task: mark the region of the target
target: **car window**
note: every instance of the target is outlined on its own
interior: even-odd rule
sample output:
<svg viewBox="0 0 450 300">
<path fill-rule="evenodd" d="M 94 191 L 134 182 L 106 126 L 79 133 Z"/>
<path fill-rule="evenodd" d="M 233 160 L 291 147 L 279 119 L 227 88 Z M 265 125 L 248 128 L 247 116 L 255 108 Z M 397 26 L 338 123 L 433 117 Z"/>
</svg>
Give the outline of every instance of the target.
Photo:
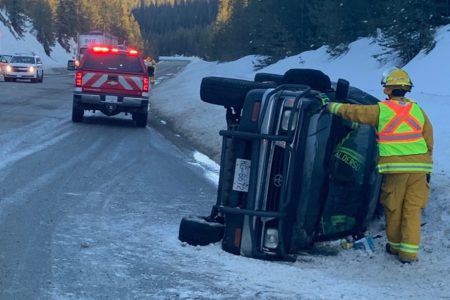
<svg viewBox="0 0 450 300">
<path fill-rule="evenodd" d="M 34 64 L 35 62 L 35 61 L 34 57 L 24 56 L 13 56 L 10 62 L 13 63 L 23 63 Z"/>
<path fill-rule="evenodd" d="M 99 70 L 107 72 L 110 71 L 116 72 L 141 73 L 145 72 L 141 63 L 140 57 L 131 55 L 121 54 L 101 54 L 89 53 L 82 67 L 82 68 Z"/>
</svg>

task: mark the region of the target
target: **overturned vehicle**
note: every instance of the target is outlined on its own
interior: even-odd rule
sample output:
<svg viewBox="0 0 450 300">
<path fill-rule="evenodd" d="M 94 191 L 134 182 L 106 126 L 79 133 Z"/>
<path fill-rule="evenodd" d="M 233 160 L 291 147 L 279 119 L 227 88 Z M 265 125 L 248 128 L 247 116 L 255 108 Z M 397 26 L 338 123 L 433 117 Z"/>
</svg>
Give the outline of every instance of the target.
<svg viewBox="0 0 450 300">
<path fill-rule="evenodd" d="M 217 199 L 210 215 L 205 217 L 189 216 L 181 220 L 178 239 L 192 245 L 204 245 L 221 241 L 223 250 L 233 253 L 255 258 L 282 260 L 295 260 L 295 254 L 301 250 L 309 248 L 316 242 L 337 239 L 364 231 L 374 215 L 378 201 L 381 179 L 376 170 L 377 150 L 374 129 L 369 126 L 354 124 L 331 114 L 323 107 L 326 99 L 338 102 L 360 104 L 376 104 L 378 100 L 365 92 L 350 86 L 348 81 L 341 79 L 336 83 L 332 83 L 327 75 L 318 70 L 308 69 L 291 69 L 283 75 L 257 73 L 254 81 L 217 77 L 205 77 L 202 81 L 200 94 L 203 101 L 226 107 L 227 130 L 219 131 L 223 138 Z"/>
</svg>

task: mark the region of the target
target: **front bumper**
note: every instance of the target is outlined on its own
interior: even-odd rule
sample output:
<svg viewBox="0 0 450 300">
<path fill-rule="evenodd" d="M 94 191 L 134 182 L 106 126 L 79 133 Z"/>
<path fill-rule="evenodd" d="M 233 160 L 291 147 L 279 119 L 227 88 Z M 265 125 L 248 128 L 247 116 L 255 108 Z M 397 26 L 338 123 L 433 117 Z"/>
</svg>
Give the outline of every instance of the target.
<svg viewBox="0 0 450 300">
<path fill-rule="evenodd" d="M 4 73 L 3 73 L 5 77 L 14 78 L 15 78 L 22 79 L 20 78 L 27 79 L 33 79 L 37 78 L 36 73 L 22 72 L 8 72 L 4 71 Z"/>
</svg>

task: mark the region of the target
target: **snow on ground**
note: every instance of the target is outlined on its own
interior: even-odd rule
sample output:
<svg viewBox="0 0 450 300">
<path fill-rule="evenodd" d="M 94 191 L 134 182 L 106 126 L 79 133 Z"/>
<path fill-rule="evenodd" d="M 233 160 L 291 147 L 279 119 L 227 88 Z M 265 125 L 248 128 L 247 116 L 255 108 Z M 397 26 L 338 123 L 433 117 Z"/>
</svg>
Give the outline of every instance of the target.
<svg viewBox="0 0 450 300">
<path fill-rule="evenodd" d="M 209 263 L 210 259 L 232 270 L 242 281 L 229 278 L 230 285 L 244 282 L 248 286 L 261 289 L 261 297 L 273 299 L 368 299 L 394 299 L 402 297 L 412 299 L 434 299 L 450 297 L 450 180 L 450 164 L 448 156 L 450 130 L 447 121 L 450 110 L 450 63 L 447 58 L 450 51 L 450 25 L 440 29 L 437 34 L 437 44 L 434 50 L 428 54 L 422 53 L 404 67 L 409 73 L 415 85 L 412 92 L 408 96 L 416 101 L 425 109 L 434 127 L 435 142 L 434 155 L 434 172 L 431 183 L 431 194 L 427 208 L 423 212 L 422 242 L 419 262 L 412 265 L 403 265 L 384 251 L 385 238 L 383 220 L 375 221 L 367 233 L 373 236 L 381 234 L 381 238 L 375 239 L 375 254 L 372 258 L 359 250 L 342 250 L 336 242 L 327 243 L 323 246 L 339 250 L 338 256 L 303 256 L 294 264 L 285 263 L 263 262 L 242 257 L 224 254 L 219 244 L 200 248 L 187 246 L 179 251 Z M 196 58 L 182 58 L 191 60 L 190 64 L 177 76 L 156 86 L 151 99 L 154 109 L 173 124 L 174 128 L 204 148 L 211 158 L 218 162 L 221 140 L 217 132 L 226 127 L 224 108 L 201 102 L 199 92 L 201 79 L 206 76 L 220 76 L 252 80 L 255 73 L 251 66 L 259 58 L 250 56 L 230 63 L 206 62 Z M 383 70 L 396 64 L 392 62 L 383 65 L 371 56 L 380 52 L 380 48 L 370 39 L 364 38 L 352 43 L 347 54 L 331 60 L 324 48 L 289 57 L 259 71 L 280 74 L 291 68 L 313 68 L 322 70 L 335 82 L 339 77 L 349 80 L 351 84 L 368 92 L 380 99 L 384 98 L 380 81 Z M 196 155 L 201 164 L 205 165 L 205 174 L 210 174 L 214 164 L 210 159 Z M 205 175 L 216 180 L 217 176 Z"/>
<path fill-rule="evenodd" d="M 434 173 L 432 177 L 429 203 L 423 215 L 422 242 L 419 262 L 411 265 L 402 265 L 394 258 L 383 251 L 385 240 L 382 220 L 376 221 L 370 228 L 368 234 L 375 236 L 381 234 L 381 238 L 375 239 L 375 252 L 372 257 L 359 250 L 342 250 L 336 241 L 318 246 L 337 251 L 337 255 L 303 255 L 294 263 L 261 261 L 233 255 L 222 251 L 219 244 L 202 247 L 180 246 L 175 227 L 166 228 L 160 227 L 154 229 L 161 232 L 161 243 L 171 249 L 177 249 L 177 260 L 182 264 L 191 265 L 195 262 L 196 273 L 204 273 L 217 279 L 217 285 L 222 285 L 225 291 L 228 285 L 242 290 L 241 297 L 247 299 L 350 299 L 395 299 L 399 298 L 418 299 L 448 299 L 450 294 L 450 164 L 448 156 L 450 130 L 446 123 L 450 109 L 450 64 L 447 59 L 450 52 L 450 25 L 437 32 L 437 46 L 430 54 L 421 53 L 405 67 L 416 84 L 410 96 L 424 108 L 432 121 L 435 130 Z M 198 152 L 192 155 L 205 170 L 205 176 L 216 183 L 218 176 L 218 160 L 221 142 L 218 131 L 225 128 L 225 110 L 221 107 L 203 103 L 200 99 L 199 90 L 201 79 L 206 76 L 221 76 L 252 80 L 255 73 L 253 65 L 259 57 L 249 56 L 236 61 L 227 63 L 206 62 L 197 58 L 178 57 L 161 59 L 189 59 L 190 63 L 182 72 L 173 78 L 156 85 L 151 97 L 152 107 L 160 116 L 172 123 L 175 129 L 206 151 L 210 158 Z M 351 43 L 349 53 L 331 60 L 323 48 L 290 57 L 259 71 L 280 74 L 291 68 L 317 68 L 328 74 L 333 81 L 343 77 L 352 84 L 380 98 L 384 97 L 379 83 L 382 71 L 395 63 L 382 64 L 371 56 L 380 52 L 380 48 L 370 39 L 364 38 Z M 50 57 L 46 56 L 42 47 L 31 33 L 17 41 L 7 27 L 0 23 L 0 53 L 33 51 L 40 55 L 46 67 L 64 67 L 70 55 L 57 45 Z M 183 283 L 178 292 L 181 299 L 206 299 L 211 298 L 226 299 L 225 296 L 206 294 L 194 286 L 189 288 Z M 223 274 L 214 274 L 214 265 L 220 265 Z"/>
<path fill-rule="evenodd" d="M 63 67 L 67 65 L 67 61 L 71 58 L 71 54 L 66 52 L 59 44 L 56 45 L 50 55 L 51 56 L 47 56 L 42 45 L 37 41 L 30 24 L 26 31 L 23 38 L 17 39 L 15 34 L 6 26 L 0 21 L 0 54 L 28 53 L 33 52 L 40 56 L 43 62 L 44 69 L 58 67 Z M 6 14 L 2 11 L 0 11 L 3 16 Z"/>
</svg>

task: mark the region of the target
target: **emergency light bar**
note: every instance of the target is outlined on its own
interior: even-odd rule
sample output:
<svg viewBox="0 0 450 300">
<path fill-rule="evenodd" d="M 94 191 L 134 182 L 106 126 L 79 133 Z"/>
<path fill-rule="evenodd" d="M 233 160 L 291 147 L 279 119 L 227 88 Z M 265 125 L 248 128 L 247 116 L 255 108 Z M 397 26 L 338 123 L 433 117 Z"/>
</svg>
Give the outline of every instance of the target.
<svg viewBox="0 0 450 300">
<path fill-rule="evenodd" d="M 95 46 L 93 47 L 93 51 L 98 53 L 100 52 L 102 53 L 106 53 L 110 51 L 111 50 L 107 47 Z"/>
<path fill-rule="evenodd" d="M 120 49 L 116 48 L 111 48 L 103 46 L 96 46 L 92 47 L 93 52 L 98 53 L 111 53 L 109 52 L 115 53 L 119 53 Z M 137 55 L 138 53 L 138 51 L 134 49 L 129 49 L 128 52 L 129 55 Z"/>
</svg>

